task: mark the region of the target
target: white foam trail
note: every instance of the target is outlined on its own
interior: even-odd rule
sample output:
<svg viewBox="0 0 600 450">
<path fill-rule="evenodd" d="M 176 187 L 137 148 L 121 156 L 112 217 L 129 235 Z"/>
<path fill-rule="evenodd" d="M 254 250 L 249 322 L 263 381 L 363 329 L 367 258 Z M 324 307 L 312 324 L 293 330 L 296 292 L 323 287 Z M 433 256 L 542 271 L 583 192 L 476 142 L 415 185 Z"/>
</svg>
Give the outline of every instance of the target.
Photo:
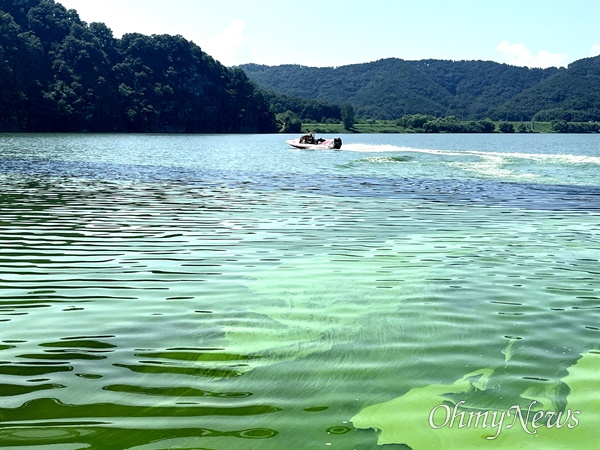
<svg viewBox="0 0 600 450">
<path fill-rule="evenodd" d="M 415 151 L 419 149 L 412 149 L 414 148 L 396 146 L 392 145 L 381 145 L 363 144 L 358 143 L 354 144 L 343 144 L 341 150 L 355 152 L 373 153 L 384 152 L 394 152 Z"/>
<path fill-rule="evenodd" d="M 357 143 L 355 144 L 344 144 L 341 150 L 356 152 L 372 153 L 387 152 L 406 152 L 436 154 L 448 156 L 457 156 L 472 155 L 487 159 L 493 159 L 497 161 L 500 159 L 511 158 L 529 159 L 541 162 L 549 162 L 579 164 L 600 164 L 600 157 L 580 155 L 564 154 L 533 154 L 513 152 L 511 153 L 478 151 L 474 150 L 442 150 L 418 148 L 406 147 L 382 144 L 378 145 Z"/>
<path fill-rule="evenodd" d="M 484 157 L 517 158 L 540 161 L 581 164 L 579 163 L 590 164 L 600 164 L 600 157 L 582 155 L 562 154 L 538 154 L 516 153 L 486 152 L 476 151 L 466 151 L 461 153 L 471 154 Z"/>
</svg>

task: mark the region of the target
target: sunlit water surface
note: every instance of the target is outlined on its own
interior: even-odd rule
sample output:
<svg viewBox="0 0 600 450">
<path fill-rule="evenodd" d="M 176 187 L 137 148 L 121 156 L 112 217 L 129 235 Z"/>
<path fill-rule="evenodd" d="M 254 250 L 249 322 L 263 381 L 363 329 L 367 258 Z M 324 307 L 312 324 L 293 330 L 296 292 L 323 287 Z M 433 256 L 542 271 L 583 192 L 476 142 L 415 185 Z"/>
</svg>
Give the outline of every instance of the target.
<svg viewBox="0 0 600 450">
<path fill-rule="evenodd" d="M 576 395 L 593 396 L 598 382 L 600 155 L 598 135 L 345 135 L 342 151 L 301 151 L 285 147 L 287 136 L 147 135 L 0 135 L 0 140 L 1 446 L 38 449 L 171 449 L 359 449 L 392 448 L 487 448 L 535 448 L 545 430 L 531 436 L 518 425 L 490 441 L 496 430 L 435 429 L 427 422 L 431 404 L 463 405 L 481 411 L 505 411 L 515 404 L 527 409 L 534 399 L 543 410 L 568 411 Z M 561 429 L 555 448 L 598 448 L 597 407 L 581 411 L 579 427 Z M 597 369 L 576 380 L 567 376 L 587 357 Z M 387 424 L 372 411 L 382 405 Z M 458 381 L 467 380 L 467 389 L 455 390 Z M 422 392 L 423 401 L 405 401 Z"/>
</svg>

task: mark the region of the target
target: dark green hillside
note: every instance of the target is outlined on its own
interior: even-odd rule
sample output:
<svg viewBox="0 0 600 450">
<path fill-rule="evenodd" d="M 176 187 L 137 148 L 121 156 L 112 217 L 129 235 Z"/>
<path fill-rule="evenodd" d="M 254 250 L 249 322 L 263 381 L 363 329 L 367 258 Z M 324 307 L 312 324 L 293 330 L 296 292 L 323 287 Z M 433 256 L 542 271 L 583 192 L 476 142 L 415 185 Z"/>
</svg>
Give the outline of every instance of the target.
<svg viewBox="0 0 600 450">
<path fill-rule="evenodd" d="M 580 122 L 600 120 L 600 56 L 579 60 L 569 65 L 568 69 L 562 69 L 555 74 L 512 98 L 500 107 L 492 111 L 491 117 L 501 119 L 507 115 L 530 117 L 537 121 L 563 120 Z"/>
<path fill-rule="evenodd" d="M 354 95 L 348 95 L 348 101 L 356 105 L 357 114 L 363 117 L 372 118 L 390 119 L 423 111 L 438 116 L 446 114 L 449 107 L 453 103 L 453 98 L 451 94 L 416 67 L 406 61 L 395 59 L 387 59 L 368 64 L 362 64 L 360 72 L 360 87 Z M 355 66 L 346 66 L 337 69 L 339 73 L 343 75 L 345 80 L 351 80 L 357 77 Z"/>
<path fill-rule="evenodd" d="M 600 70 L 597 57 L 578 61 L 565 68 L 532 69 L 485 61 L 457 61 L 435 60 L 407 61 L 396 59 L 386 59 L 370 63 L 330 68 L 318 68 L 290 65 L 272 67 L 252 64 L 241 66 L 251 80 L 255 81 L 260 87 L 283 94 L 322 100 L 339 104 L 352 103 L 360 119 L 382 119 L 399 118 L 407 114 L 429 114 L 437 117 L 455 116 L 463 120 L 478 120 L 483 119 L 528 121 L 533 119 L 547 121 L 558 119 L 564 120 L 595 121 L 600 120 L 600 104 L 598 82 Z"/>
<path fill-rule="evenodd" d="M 296 65 L 268 66 L 251 64 L 240 66 L 250 78 L 263 88 L 284 94 L 304 98 L 311 98 L 339 104 L 352 103 L 360 117 L 390 119 L 400 117 L 405 114 L 424 112 L 437 115 L 445 114 L 452 101 L 452 96 L 444 89 L 425 75 L 417 68 L 405 61 L 397 59 L 385 59 L 372 63 L 351 65 L 334 68 L 316 68 Z"/>
<path fill-rule="evenodd" d="M 275 131 L 275 120 L 269 104 L 260 90 L 250 82 L 244 72 L 238 69 L 228 69 L 181 36 L 128 34 L 116 40 L 110 29 L 101 23 L 88 24 L 80 20 L 76 11 L 68 10 L 53 0 L 0 0 L 0 131 L 86 131 L 255 133 Z"/>
<path fill-rule="evenodd" d="M 532 69 L 524 67 L 519 67 L 487 61 L 459 61 L 437 60 L 423 60 L 410 62 L 418 67 L 430 78 L 450 93 L 453 97 L 453 102 L 446 114 L 473 119 L 479 119 L 488 117 L 491 110 L 500 106 L 525 90 L 558 72 L 558 68 L 540 69 Z"/>
</svg>

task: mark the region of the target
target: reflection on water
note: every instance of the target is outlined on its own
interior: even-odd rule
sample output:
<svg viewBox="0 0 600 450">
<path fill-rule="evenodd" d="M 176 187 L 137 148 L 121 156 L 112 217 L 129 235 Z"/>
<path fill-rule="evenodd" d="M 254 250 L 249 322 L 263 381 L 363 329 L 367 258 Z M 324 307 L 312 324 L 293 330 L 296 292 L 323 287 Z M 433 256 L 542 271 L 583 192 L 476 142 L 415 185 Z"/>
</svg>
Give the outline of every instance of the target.
<svg viewBox="0 0 600 450">
<path fill-rule="evenodd" d="M 580 159 L 556 156 L 544 159 L 534 148 L 526 166 L 515 168 L 517 148 L 502 163 L 504 171 L 489 172 L 489 163 L 473 176 L 480 150 L 453 156 L 458 150 L 420 151 L 370 147 L 367 156 L 356 146 L 352 152 L 301 152 L 282 148 L 279 136 L 255 137 L 241 148 L 232 137 L 187 137 L 180 158 L 164 156 L 172 137 L 97 137 L 44 137 L 12 138 L 12 149 L 0 161 L 0 185 L 1 389 L 2 445 L 47 448 L 170 448 L 377 448 L 376 418 L 369 407 L 396 400 L 403 405 L 418 392 L 438 401 L 436 386 L 453 386 L 473 372 L 466 390 L 442 392 L 444 401 L 490 411 L 529 406 L 534 398 L 547 410 L 564 411 L 573 397 L 594 386 L 567 378 L 584 354 L 598 350 L 598 316 L 598 185 L 581 174 L 598 163 L 584 150 Z M 575 448 L 597 411 L 584 411 L 578 430 L 563 429 L 556 448 Z M 419 439 L 391 423 L 384 431 L 395 443 L 419 446 Z M 143 161 L 137 143 L 163 149 Z M 509 446 L 532 445 L 526 432 Z M 416 422 L 415 433 L 432 433 L 430 425 Z M 192 153 L 198 143 L 219 156 Z M 386 412 L 399 421 L 409 419 L 397 410 Z M 567 183 L 568 171 L 586 183 Z M 259 167 L 249 153 L 265 154 Z M 563 155 L 577 151 L 568 145 Z"/>
</svg>

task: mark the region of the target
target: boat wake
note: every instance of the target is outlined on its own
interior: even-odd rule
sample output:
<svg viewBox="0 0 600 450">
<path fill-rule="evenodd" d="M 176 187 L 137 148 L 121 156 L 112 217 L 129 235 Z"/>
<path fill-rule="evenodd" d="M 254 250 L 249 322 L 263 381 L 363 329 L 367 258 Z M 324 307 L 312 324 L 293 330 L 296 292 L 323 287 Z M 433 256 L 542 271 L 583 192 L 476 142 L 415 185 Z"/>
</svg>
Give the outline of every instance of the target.
<svg viewBox="0 0 600 450">
<path fill-rule="evenodd" d="M 382 144 L 378 145 L 357 143 L 355 144 L 344 144 L 342 150 L 347 151 L 369 153 L 398 152 L 425 153 L 425 154 L 449 156 L 473 156 L 483 158 L 502 158 L 527 159 L 542 162 L 552 163 L 550 162 L 573 164 L 596 164 L 600 165 L 600 157 L 582 155 L 562 154 L 543 154 L 512 152 L 491 152 L 472 150 L 452 150 L 432 149 L 398 146 Z"/>
<path fill-rule="evenodd" d="M 500 180 L 514 182 L 562 184 L 589 184 L 594 177 L 589 176 L 600 167 L 600 157 L 587 155 L 561 154 L 546 154 L 538 153 L 490 151 L 481 150 L 433 149 L 386 145 L 377 145 L 360 143 L 344 144 L 341 150 L 369 154 L 346 165 L 347 168 L 365 164 L 396 164 L 397 168 L 408 163 L 410 168 L 394 170 L 409 170 L 412 177 L 421 172 L 430 174 L 432 167 L 438 176 L 453 176 L 457 173 L 469 174 L 476 178 Z M 573 176 L 573 166 L 577 167 L 577 176 Z M 564 178 L 564 173 L 570 174 L 568 179 Z"/>
<path fill-rule="evenodd" d="M 345 151 L 369 153 L 388 152 L 411 151 L 416 149 L 405 147 L 397 146 L 386 144 L 382 144 L 378 145 L 368 144 L 357 143 L 353 144 L 343 144 L 341 150 Z"/>
</svg>

